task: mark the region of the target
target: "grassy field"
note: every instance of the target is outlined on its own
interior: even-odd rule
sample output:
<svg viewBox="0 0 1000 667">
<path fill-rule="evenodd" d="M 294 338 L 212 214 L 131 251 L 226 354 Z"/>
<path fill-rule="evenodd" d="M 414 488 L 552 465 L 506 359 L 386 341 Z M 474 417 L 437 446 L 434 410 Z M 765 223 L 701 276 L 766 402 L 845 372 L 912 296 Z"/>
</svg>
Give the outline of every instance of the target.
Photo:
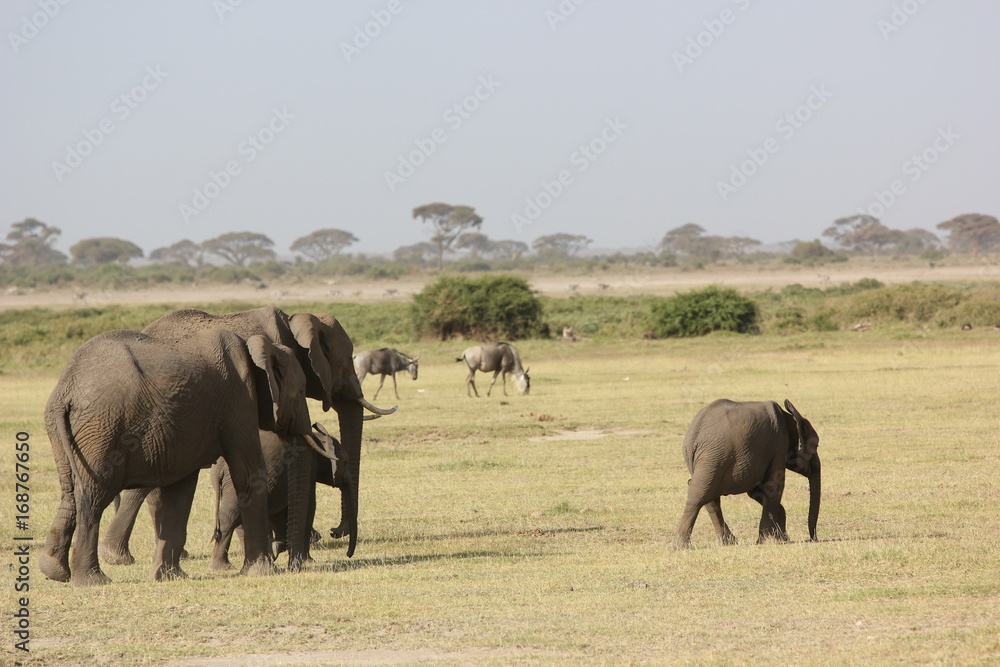
<svg viewBox="0 0 1000 667">
<path fill-rule="evenodd" d="M 142 514 L 132 543 L 137 565 L 104 568 L 115 584 L 97 589 L 78 589 L 46 580 L 31 563 L 31 655 L 14 655 L 12 633 L 5 631 L 4 664 L 19 658 L 29 665 L 98 664 L 407 664 L 922 663 L 986 664 L 1000 662 L 1000 332 L 980 327 L 972 331 L 891 329 L 749 337 L 723 334 L 682 341 L 526 341 L 518 345 L 532 376 L 532 394 L 484 397 L 488 377 L 479 375 L 480 399 L 466 398 L 460 343 L 420 343 L 403 348 L 422 355 L 419 381 L 399 375 L 399 413 L 368 424 L 361 485 L 361 538 L 355 558 L 347 561 L 343 542 L 326 539 L 312 552 L 317 561 L 302 573 L 250 579 L 206 570 L 212 519 L 207 483 L 200 486 L 189 530 L 189 580 L 155 584 L 147 580 L 152 543 L 149 517 Z M 806 480 L 790 473 L 784 499 L 791 543 L 754 545 L 759 506 L 744 496 L 722 499 L 727 519 L 742 543 L 723 548 L 702 511 L 688 551 L 675 551 L 671 544 L 689 478 L 680 451 L 682 436 L 697 409 L 716 398 L 792 400 L 819 432 L 824 474 L 818 543 L 806 543 Z M 15 432 L 26 431 L 32 440 L 31 533 L 40 549 L 58 501 L 57 483 L 41 410 L 59 374 L 56 369 L 9 369 L 0 379 L 5 466 L 13 473 Z M 0 536 L 9 555 L 14 535 L 12 474 L 4 473 L 0 480 Z M 323 531 L 339 518 L 336 492 L 322 487 L 316 525 Z M 396 404 L 387 384 L 376 403 Z M 13 576 L 7 571 L 4 584 L 13 600 Z"/>
</svg>

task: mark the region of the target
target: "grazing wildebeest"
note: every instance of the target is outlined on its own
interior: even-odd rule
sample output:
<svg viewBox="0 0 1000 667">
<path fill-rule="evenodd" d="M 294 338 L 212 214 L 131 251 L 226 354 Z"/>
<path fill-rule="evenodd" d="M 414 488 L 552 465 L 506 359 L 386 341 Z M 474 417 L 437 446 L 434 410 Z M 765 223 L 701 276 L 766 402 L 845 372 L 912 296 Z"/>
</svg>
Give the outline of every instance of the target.
<svg viewBox="0 0 1000 667">
<path fill-rule="evenodd" d="M 508 373 L 513 374 L 516 388 L 520 394 L 527 394 L 530 389 L 530 379 L 527 369 L 523 369 L 517 349 L 507 343 L 497 343 L 467 348 L 456 361 L 465 361 L 469 369 L 469 374 L 466 380 L 467 388 L 467 393 L 470 397 L 469 388 L 479 397 L 474 382 L 475 371 L 490 372 L 494 373 L 487 395 L 489 396 L 498 374 L 502 373 L 502 387 L 506 396 L 506 381 Z"/>
<path fill-rule="evenodd" d="M 416 380 L 418 376 L 418 360 L 420 355 L 412 359 L 392 348 L 383 348 L 378 350 L 369 350 L 361 352 L 354 357 L 354 363 L 355 371 L 358 376 L 359 382 L 363 382 L 367 374 L 381 374 L 380 382 L 373 398 L 374 401 L 382 387 L 386 376 L 392 376 L 394 392 L 397 399 L 399 399 L 395 374 L 406 369 L 410 374 L 412 379 Z"/>
</svg>

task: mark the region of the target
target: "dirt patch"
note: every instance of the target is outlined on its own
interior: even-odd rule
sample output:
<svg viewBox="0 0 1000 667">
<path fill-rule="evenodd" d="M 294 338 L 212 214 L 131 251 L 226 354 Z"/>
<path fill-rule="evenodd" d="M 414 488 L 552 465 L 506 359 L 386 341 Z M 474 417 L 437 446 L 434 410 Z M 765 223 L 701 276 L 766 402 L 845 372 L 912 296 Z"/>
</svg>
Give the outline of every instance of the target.
<svg viewBox="0 0 1000 667">
<path fill-rule="evenodd" d="M 631 435 L 646 433 L 649 431 L 633 430 L 601 429 L 583 429 L 579 430 L 556 430 L 553 434 L 528 438 L 529 441 L 569 441 L 592 440 L 614 435 L 614 436 Z"/>
<path fill-rule="evenodd" d="M 509 660 L 529 658 L 568 659 L 569 656 L 549 651 L 533 651 L 526 649 L 487 649 L 474 648 L 455 651 L 442 651 L 431 649 L 382 649 L 340 650 L 260 654 L 253 654 L 214 658 L 194 658 L 168 663 L 173 667 L 228 667 L 234 665 L 245 667 L 288 664 L 295 665 L 334 665 L 369 666 L 430 663 L 457 664 L 474 664 L 491 659 Z"/>
</svg>

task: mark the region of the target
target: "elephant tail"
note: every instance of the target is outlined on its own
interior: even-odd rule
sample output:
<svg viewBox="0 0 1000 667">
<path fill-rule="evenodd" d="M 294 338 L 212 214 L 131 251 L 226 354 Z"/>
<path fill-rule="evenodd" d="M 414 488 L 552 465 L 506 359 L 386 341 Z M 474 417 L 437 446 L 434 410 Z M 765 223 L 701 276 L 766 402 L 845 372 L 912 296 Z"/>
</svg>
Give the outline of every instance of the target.
<svg viewBox="0 0 1000 667">
<path fill-rule="evenodd" d="M 52 424 L 55 436 L 66 459 L 71 478 L 68 482 L 69 496 L 72 503 L 72 512 L 76 512 L 78 508 L 82 508 L 88 521 L 93 519 L 93 514 L 86 487 L 83 483 L 75 454 L 80 450 L 73 436 L 70 421 L 70 406 L 64 403 L 59 407 L 56 419 L 52 420 Z"/>
</svg>

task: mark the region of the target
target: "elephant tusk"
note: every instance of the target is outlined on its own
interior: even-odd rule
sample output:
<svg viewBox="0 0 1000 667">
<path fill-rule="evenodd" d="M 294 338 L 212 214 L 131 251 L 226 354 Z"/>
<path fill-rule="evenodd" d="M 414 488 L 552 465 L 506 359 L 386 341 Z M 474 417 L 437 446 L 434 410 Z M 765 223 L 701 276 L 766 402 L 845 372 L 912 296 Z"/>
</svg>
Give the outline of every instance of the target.
<svg viewBox="0 0 1000 667">
<path fill-rule="evenodd" d="M 363 416 L 363 421 L 368 421 L 377 419 L 381 417 L 383 415 L 377 414 L 367 414 Z"/>
<path fill-rule="evenodd" d="M 375 406 L 362 397 L 356 399 L 363 407 L 380 416 L 389 415 L 395 412 L 398 408 L 398 405 L 388 410 L 379 408 Z"/>
<path fill-rule="evenodd" d="M 314 450 L 324 457 L 332 461 L 338 461 L 337 456 L 332 456 L 328 453 L 322 449 L 315 443 L 311 437 L 304 436 L 304 438 Z"/>
</svg>

